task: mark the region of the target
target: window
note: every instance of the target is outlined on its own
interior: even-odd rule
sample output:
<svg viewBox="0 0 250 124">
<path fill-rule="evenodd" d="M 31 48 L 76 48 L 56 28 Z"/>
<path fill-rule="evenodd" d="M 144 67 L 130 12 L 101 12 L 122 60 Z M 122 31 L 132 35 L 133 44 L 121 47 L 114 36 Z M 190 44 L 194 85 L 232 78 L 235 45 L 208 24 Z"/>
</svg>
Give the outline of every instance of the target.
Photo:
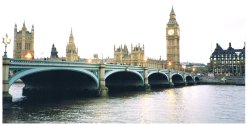
<svg viewBox="0 0 250 124">
<path fill-rule="evenodd" d="M 16 49 L 19 50 L 21 49 L 21 43 L 17 43 Z"/>
<path fill-rule="evenodd" d="M 30 43 L 25 43 L 25 50 L 30 50 Z"/>
</svg>

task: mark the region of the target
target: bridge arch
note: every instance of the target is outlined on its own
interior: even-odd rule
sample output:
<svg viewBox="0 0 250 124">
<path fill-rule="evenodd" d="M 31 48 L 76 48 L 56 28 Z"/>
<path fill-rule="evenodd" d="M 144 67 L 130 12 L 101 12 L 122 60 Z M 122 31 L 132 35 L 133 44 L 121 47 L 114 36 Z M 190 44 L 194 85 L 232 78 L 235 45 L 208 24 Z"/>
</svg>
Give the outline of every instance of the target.
<svg viewBox="0 0 250 124">
<path fill-rule="evenodd" d="M 195 76 L 194 78 L 195 82 L 199 82 L 200 81 L 199 77 Z"/>
<path fill-rule="evenodd" d="M 171 78 L 172 80 L 172 84 L 173 82 L 175 86 L 181 86 L 185 85 L 184 79 L 183 76 L 177 73 L 173 74 L 172 74 Z"/>
<path fill-rule="evenodd" d="M 46 68 L 36 68 L 23 71 L 18 73 L 12 77 L 9 81 L 9 85 L 12 85 L 15 81 L 19 79 L 23 80 L 25 86 L 23 89 L 23 95 L 26 96 L 35 98 L 38 96 L 43 96 L 47 97 L 56 96 L 78 96 L 76 95 L 82 96 L 87 94 L 96 92 L 99 86 L 98 78 L 91 72 L 87 70 L 74 68 L 66 68 L 48 67 Z"/>
<path fill-rule="evenodd" d="M 185 77 L 185 79 L 187 84 L 190 85 L 194 84 L 194 80 L 192 76 L 188 75 Z"/>
<path fill-rule="evenodd" d="M 108 87 L 109 91 L 122 90 L 137 90 L 142 88 L 143 86 L 144 88 L 144 79 L 142 75 L 138 72 L 133 70 L 113 70 L 115 71 L 111 71 L 107 73 L 106 73 L 104 78 L 105 78 L 106 87 Z"/>
<path fill-rule="evenodd" d="M 157 87 L 157 88 L 160 87 L 170 87 L 169 78 L 167 74 L 166 76 L 166 74 L 162 72 L 154 71 L 155 72 L 150 72 L 148 75 L 148 82 L 151 86 L 152 88 Z"/>
<path fill-rule="evenodd" d="M 11 85 L 17 80 L 25 76 L 36 73 L 47 71 L 59 70 L 72 71 L 78 72 L 83 74 L 87 74 L 88 75 L 94 79 L 97 85 L 98 88 L 99 86 L 98 79 L 94 74 L 89 71 L 83 69 L 69 68 L 53 68 L 49 67 L 51 68 L 39 68 L 29 69 L 21 72 L 15 75 L 11 78 L 10 78 L 8 82 L 9 84 L 10 85 Z"/>
</svg>

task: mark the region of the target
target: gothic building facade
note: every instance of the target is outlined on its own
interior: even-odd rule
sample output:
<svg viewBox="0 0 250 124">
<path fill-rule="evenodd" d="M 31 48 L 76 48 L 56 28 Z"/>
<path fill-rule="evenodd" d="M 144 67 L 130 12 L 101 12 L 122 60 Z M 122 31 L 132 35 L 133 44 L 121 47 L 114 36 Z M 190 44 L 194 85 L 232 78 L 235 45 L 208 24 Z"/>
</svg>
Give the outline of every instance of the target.
<svg viewBox="0 0 250 124">
<path fill-rule="evenodd" d="M 180 46 L 179 48 L 180 31 L 179 26 L 176 20 L 176 16 L 172 5 L 172 9 L 170 13 L 170 18 L 166 28 L 166 32 L 167 50 L 167 61 L 166 66 L 170 69 L 180 70 Z"/>
<path fill-rule="evenodd" d="M 135 46 L 131 45 L 131 52 L 129 52 L 127 45 L 122 46 L 121 44 L 117 49 L 114 45 L 114 58 L 113 63 L 116 64 L 128 65 L 135 66 L 152 67 L 157 68 L 161 68 L 161 69 L 165 68 L 165 61 L 160 59 L 160 60 L 153 59 L 147 58 L 146 58 L 144 53 L 145 51 L 144 45 L 142 46 L 139 44 Z"/>
<path fill-rule="evenodd" d="M 71 28 L 70 38 L 69 36 L 69 41 L 66 47 L 66 61 L 78 61 L 79 60 L 78 51 L 78 50 L 75 45 L 74 41 L 73 32 L 72 34 L 72 30 Z"/>
<path fill-rule="evenodd" d="M 209 71 L 211 72 L 216 76 L 245 76 L 245 44 L 244 47 L 241 49 L 234 49 L 231 45 L 231 43 L 229 43 L 229 47 L 226 49 L 225 50 L 217 43 L 214 51 L 210 57 L 210 61 L 209 66 L 210 64 Z"/>
<path fill-rule="evenodd" d="M 34 28 L 33 24 L 30 32 L 26 29 L 25 22 L 23 24 L 22 30 L 18 31 L 17 30 L 17 26 L 15 23 L 14 32 L 14 45 L 13 54 L 13 58 L 18 59 L 23 59 L 30 60 L 34 59 Z"/>
<path fill-rule="evenodd" d="M 137 45 L 133 47 L 133 45 L 131 45 L 131 53 L 129 53 L 127 45 L 122 46 L 122 45 L 120 46 L 116 49 L 115 45 L 114 48 L 114 63 L 118 64 L 122 64 L 136 66 L 143 66 L 144 62 L 144 44 L 141 48 L 140 44 L 138 45 Z"/>
</svg>

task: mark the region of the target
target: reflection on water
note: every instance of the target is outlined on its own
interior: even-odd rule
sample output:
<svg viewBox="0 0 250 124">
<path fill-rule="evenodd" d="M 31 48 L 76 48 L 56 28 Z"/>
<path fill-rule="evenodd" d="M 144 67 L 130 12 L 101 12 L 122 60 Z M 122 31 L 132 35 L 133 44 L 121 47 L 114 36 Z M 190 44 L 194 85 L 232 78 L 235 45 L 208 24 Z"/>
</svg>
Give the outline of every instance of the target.
<svg viewBox="0 0 250 124">
<path fill-rule="evenodd" d="M 18 101 L 22 98 L 23 98 L 22 94 L 22 90 L 25 85 L 24 83 L 15 83 L 10 87 L 9 92 L 9 94 L 13 95 L 12 96 L 12 101 L 14 102 Z"/>
<path fill-rule="evenodd" d="M 4 110 L 3 115 L 3 122 L 40 122 L 44 123 L 51 122 L 101 123 L 110 123 L 112 122 L 121 123 L 125 122 L 130 123 L 155 123 L 178 122 L 183 122 L 187 123 L 191 122 L 204 123 L 214 122 L 233 123 L 245 123 L 245 86 L 223 86 L 201 85 L 197 86 L 189 86 L 180 88 L 176 88 L 147 92 L 128 92 L 111 94 L 109 97 L 101 98 L 100 97 L 94 98 L 89 98 L 73 100 L 59 100 L 51 102 L 45 102 L 38 104 L 27 103 L 22 105 L 14 105 L 9 109 Z M 16 95 L 13 99 L 18 99 L 18 93 L 21 93 L 17 89 L 24 86 L 19 84 L 11 89 L 10 93 Z"/>
</svg>

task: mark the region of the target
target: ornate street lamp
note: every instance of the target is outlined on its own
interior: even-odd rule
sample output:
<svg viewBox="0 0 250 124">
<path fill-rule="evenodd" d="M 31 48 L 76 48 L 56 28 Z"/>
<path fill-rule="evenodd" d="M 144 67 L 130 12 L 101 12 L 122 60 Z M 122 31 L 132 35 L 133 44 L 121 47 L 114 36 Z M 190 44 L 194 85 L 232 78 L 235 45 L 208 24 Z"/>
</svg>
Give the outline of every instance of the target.
<svg viewBox="0 0 250 124">
<path fill-rule="evenodd" d="M 10 44 L 11 39 L 9 38 L 7 34 L 6 33 L 6 37 L 4 39 L 3 37 L 3 42 L 5 45 L 5 49 L 4 56 L 2 57 L 7 58 L 7 53 L 6 48 L 7 50 L 7 45 Z"/>
</svg>

